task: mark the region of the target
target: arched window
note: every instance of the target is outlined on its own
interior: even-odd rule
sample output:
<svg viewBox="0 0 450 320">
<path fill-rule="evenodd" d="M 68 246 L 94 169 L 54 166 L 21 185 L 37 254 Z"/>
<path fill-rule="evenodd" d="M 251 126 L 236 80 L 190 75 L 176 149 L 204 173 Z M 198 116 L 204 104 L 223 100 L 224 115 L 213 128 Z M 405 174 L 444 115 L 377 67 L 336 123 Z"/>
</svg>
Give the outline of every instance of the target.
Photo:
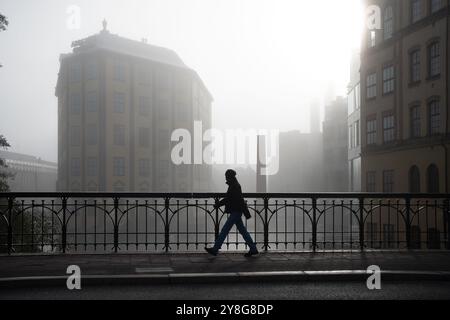
<svg viewBox="0 0 450 320">
<path fill-rule="evenodd" d="M 98 187 L 96 183 L 92 181 L 90 181 L 87 186 L 87 191 L 94 192 L 94 191 L 98 191 Z"/>
<path fill-rule="evenodd" d="M 392 38 L 393 32 L 393 18 L 394 20 L 393 14 L 393 10 L 392 6 L 389 6 L 385 8 L 384 15 L 384 26 L 383 30 L 384 40 L 386 40 Z"/>
<path fill-rule="evenodd" d="M 417 166 L 412 166 L 409 172 L 409 192 L 412 193 L 420 193 L 420 172 Z"/>
<path fill-rule="evenodd" d="M 123 182 L 119 181 L 117 181 L 117 183 L 116 181 L 114 185 L 113 188 L 114 186 L 114 191 L 117 192 L 124 192 L 125 190 L 125 184 Z"/>
<path fill-rule="evenodd" d="M 436 165 L 433 164 L 428 167 L 427 172 L 427 192 L 430 193 L 439 193 L 439 171 Z"/>
</svg>

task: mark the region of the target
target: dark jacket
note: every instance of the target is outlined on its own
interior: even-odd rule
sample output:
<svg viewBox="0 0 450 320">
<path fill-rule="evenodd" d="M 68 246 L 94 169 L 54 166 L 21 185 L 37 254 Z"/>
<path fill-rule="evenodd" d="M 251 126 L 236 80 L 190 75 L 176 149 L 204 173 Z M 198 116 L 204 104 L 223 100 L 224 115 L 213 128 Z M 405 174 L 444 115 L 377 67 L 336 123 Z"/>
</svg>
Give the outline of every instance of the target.
<svg viewBox="0 0 450 320">
<path fill-rule="evenodd" d="M 225 205 L 225 213 L 231 213 L 236 212 L 243 213 L 245 203 L 243 197 L 241 187 L 238 181 L 236 179 L 226 183 L 229 185 L 227 192 L 226 197 L 219 202 L 218 207 Z"/>
</svg>

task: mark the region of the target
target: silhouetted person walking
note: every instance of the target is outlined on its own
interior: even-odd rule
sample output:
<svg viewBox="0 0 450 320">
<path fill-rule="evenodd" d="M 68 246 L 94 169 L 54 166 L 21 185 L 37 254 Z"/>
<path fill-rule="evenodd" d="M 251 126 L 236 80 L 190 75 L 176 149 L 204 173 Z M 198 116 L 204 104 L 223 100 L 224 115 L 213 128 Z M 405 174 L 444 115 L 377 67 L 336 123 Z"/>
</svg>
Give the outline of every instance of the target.
<svg viewBox="0 0 450 320">
<path fill-rule="evenodd" d="M 210 248 L 205 248 L 206 251 L 212 255 L 216 256 L 232 227 L 234 224 L 236 226 L 249 247 L 250 251 L 244 255 L 250 257 L 259 253 L 249 233 L 243 223 L 242 218 L 241 218 L 246 205 L 242 195 L 241 187 L 236 177 L 236 172 L 233 170 L 227 170 L 225 174 L 226 182 L 229 185 L 226 197 L 215 207 L 216 209 L 224 205 L 225 205 L 225 213 L 229 213 L 230 215 L 222 229 L 217 239 L 216 239 L 214 247 Z"/>
</svg>

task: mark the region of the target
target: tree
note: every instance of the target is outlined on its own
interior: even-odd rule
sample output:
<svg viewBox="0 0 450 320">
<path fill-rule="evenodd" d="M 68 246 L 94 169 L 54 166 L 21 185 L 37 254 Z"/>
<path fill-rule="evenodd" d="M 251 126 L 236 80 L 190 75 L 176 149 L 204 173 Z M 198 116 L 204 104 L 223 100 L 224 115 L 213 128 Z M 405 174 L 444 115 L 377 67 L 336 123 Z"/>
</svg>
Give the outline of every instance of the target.
<svg viewBox="0 0 450 320">
<path fill-rule="evenodd" d="M 0 31 L 5 31 L 9 23 L 6 17 L 0 13 Z"/>
<path fill-rule="evenodd" d="M 0 159 L 0 192 L 5 192 L 9 191 L 9 187 L 8 182 L 7 183 L 8 178 L 12 177 L 12 174 L 8 171 L 8 167 L 5 160 L 1 158 Z M 10 146 L 6 139 L 3 135 L 0 135 L 0 148 L 2 149 L 6 149 Z"/>
<path fill-rule="evenodd" d="M 9 23 L 9 22 L 5 16 L 0 13 L 0 31 L 5 31 Z M 0 66 L 1 67 L 2 67 L 1 63 Z"/>
</svg>

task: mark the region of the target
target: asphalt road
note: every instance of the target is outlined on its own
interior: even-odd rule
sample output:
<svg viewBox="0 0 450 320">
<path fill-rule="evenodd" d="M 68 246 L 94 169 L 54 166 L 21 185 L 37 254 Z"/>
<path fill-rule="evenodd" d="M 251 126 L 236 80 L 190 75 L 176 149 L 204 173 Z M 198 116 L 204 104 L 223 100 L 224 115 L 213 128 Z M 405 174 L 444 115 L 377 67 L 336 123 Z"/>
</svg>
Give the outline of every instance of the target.
<svg viewBox="0 0 450 320">
<path fill-rule="evenodd" d="M 215 299 L 222 300 L 247 299 L 280 300 L 292 299 L 296 300 L 345 299 L 365 299 L 369 300 L 376 299 L 405 299 L 409 300 L 424 299 L 450 299 L 450 282 L 446 281 L 440 282 L 435 281 L 403 282 L 382 283 L 382 290 L 369 291 L 364 283 L 356 282 L 340 282 L 271 283 L 261 284 L 252 283 L 234 284 L 199 284 L 165 285 L 127 286 L 107 286 L 101 287 L 93 286 L 85 287 L 78 291 L 70 291 L 65 288 L 56 287 L 31 289 L 27 288 L 0 289 L 0 299 L 80 299 L 84 300 L 107 299 L 133 299 L 170 300 L 185 299 L 190 300 L 194 299 L 203 300 Z"/>
</svg>

